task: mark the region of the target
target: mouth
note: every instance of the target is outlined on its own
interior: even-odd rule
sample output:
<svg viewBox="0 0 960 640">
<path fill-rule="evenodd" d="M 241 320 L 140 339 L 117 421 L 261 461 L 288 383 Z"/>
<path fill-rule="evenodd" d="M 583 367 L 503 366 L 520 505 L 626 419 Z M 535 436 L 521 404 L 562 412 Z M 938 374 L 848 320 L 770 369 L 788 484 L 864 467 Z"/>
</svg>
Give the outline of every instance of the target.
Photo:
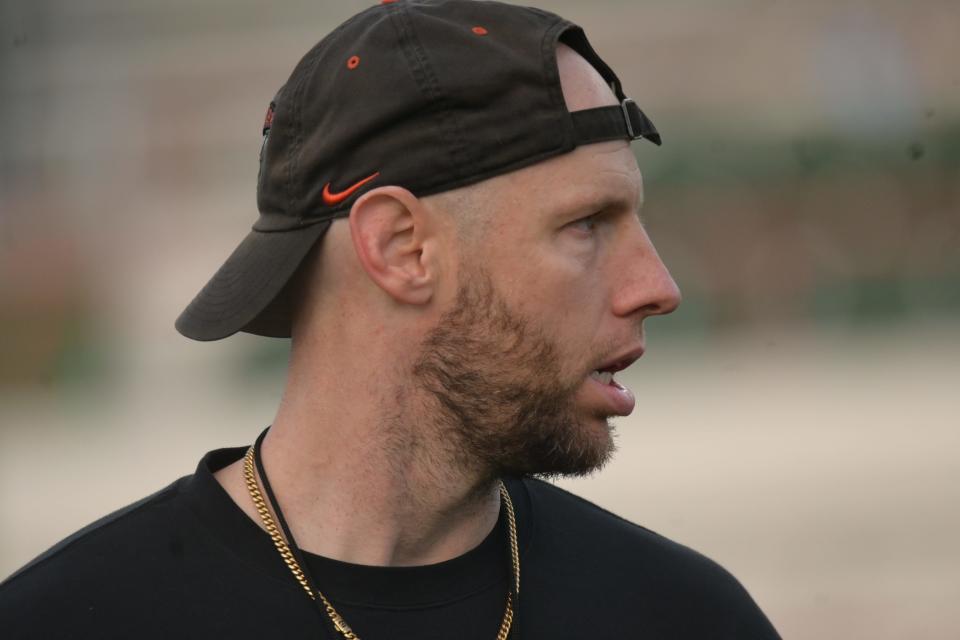
<svg viewBox="0 0 960 640">
<path fill-rule="evenodd" d="M 608 406 L 611 415 L 630 415 L 635 405 L 635 399 L 633 393 L 614 379 L 614 374 L 630 366 L 643 355 L 644 350 L 642 346 L 630 350 L 602 363 L 587 376 L 592 380 Z"/>
<path fill-rule="evenodd" d="M 613 381 L 613 375 L 617 372 L 627 368 L 642 356 L 644 352 L 644 346 L 639 346 L 617 356 L 601 364 L 591 372 L 589 376 L 605 384 L 611 384 Z"/>
</svg>

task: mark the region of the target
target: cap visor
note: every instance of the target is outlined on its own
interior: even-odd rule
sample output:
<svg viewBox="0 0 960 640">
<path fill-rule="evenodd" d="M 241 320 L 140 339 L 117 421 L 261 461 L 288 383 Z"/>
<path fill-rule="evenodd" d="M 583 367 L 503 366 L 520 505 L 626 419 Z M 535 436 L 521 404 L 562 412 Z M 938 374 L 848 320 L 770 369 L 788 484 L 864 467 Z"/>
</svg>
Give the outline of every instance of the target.
<svg viewBox="0 0 960 640">
<path fill-rule="evenodd" d="M 331 220 L 288 231 L 267 232 L 251 231 L 177 319 L 175 327 L 183 336 L 201 341 L 210 341 L 224 338 L 244 329 L 260 315 L 281 292 L 312 247 L 331 225 Z M 255 331 L 264 335 L 289 337 L 289 318 L 284 329 L 276 329 L 270 332 Z"/>
</svg>

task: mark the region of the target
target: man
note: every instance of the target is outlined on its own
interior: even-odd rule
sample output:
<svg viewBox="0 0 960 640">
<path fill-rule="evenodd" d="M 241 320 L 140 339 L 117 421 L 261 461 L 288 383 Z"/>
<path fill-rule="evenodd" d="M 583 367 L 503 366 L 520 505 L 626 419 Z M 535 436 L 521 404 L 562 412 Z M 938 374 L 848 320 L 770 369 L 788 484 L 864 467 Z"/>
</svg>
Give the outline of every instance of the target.
<svg viewBox="0 0 960 640">
<path fill-rule="evenodd" d="M 643 354 L 643 319 L 675 309 L 680 295 L 639 221 L 643 184 L 629 141 L 659 136 L 576 26 L 546 12 L 481 1 L 384 2 L 345 22 L 303 58 L 268 110 L 258 189 L 260 216 L 255 228 L 176 322 L 186 336 L 209 341 L 241 331 L 293 338 L 288 381 L 275 421 L 251 448 L 211 451 L 192 475 L 70 537 L 7 581 L 0 591 L 3 627 L 18 637 L 535 638 L 776 638 L 776 632 L 736 580 L 714 562 L 534 477 L 584 474 L 602 467 L 614 450 L 608 418 L 632 412 L 635 397 L 612 377 Z"/>
</svg>

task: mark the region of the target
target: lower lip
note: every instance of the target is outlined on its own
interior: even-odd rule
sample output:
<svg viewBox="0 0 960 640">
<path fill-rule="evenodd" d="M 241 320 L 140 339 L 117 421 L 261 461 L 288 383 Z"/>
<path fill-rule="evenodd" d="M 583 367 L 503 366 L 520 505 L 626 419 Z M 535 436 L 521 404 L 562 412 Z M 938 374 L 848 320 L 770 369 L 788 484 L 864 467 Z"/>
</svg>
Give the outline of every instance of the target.
<svg viewBox="0 0 960 640">
<path fill-rule="evenodd" d="M 609 384 L 605 384 L 588 375 L 588 380 L 589 384 L 597 389 L 604 399 L 606 403 L 610 408 L 610 415 L 628 416 L 634 410 L 635 404 L 635 399 L 633 393 L 628 389 L 620 385 L 614 380 Z"/>
</svg>

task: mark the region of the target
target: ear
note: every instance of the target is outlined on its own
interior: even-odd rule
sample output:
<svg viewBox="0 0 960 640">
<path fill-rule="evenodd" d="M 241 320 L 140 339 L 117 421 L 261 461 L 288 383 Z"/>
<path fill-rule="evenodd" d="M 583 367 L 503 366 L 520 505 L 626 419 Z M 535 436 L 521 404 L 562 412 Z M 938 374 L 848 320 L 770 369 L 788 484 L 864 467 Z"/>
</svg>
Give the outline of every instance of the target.
<svg viewBox="0 0 960 640">
<path fill-rule="evenodd" d="M 368 191 L 354 203 L 349 218 L 352 243 L 362 267 L 373 282 L 399 303 L 421 305 L 430 301 L 434 294 L 439 265 L 434 258 L 433 249 L 436 245 L 436 230 L 431 223 L 429 211 L 420 200 L 407 190 L 396 186 L 385 186 Z"/>
</svg>

